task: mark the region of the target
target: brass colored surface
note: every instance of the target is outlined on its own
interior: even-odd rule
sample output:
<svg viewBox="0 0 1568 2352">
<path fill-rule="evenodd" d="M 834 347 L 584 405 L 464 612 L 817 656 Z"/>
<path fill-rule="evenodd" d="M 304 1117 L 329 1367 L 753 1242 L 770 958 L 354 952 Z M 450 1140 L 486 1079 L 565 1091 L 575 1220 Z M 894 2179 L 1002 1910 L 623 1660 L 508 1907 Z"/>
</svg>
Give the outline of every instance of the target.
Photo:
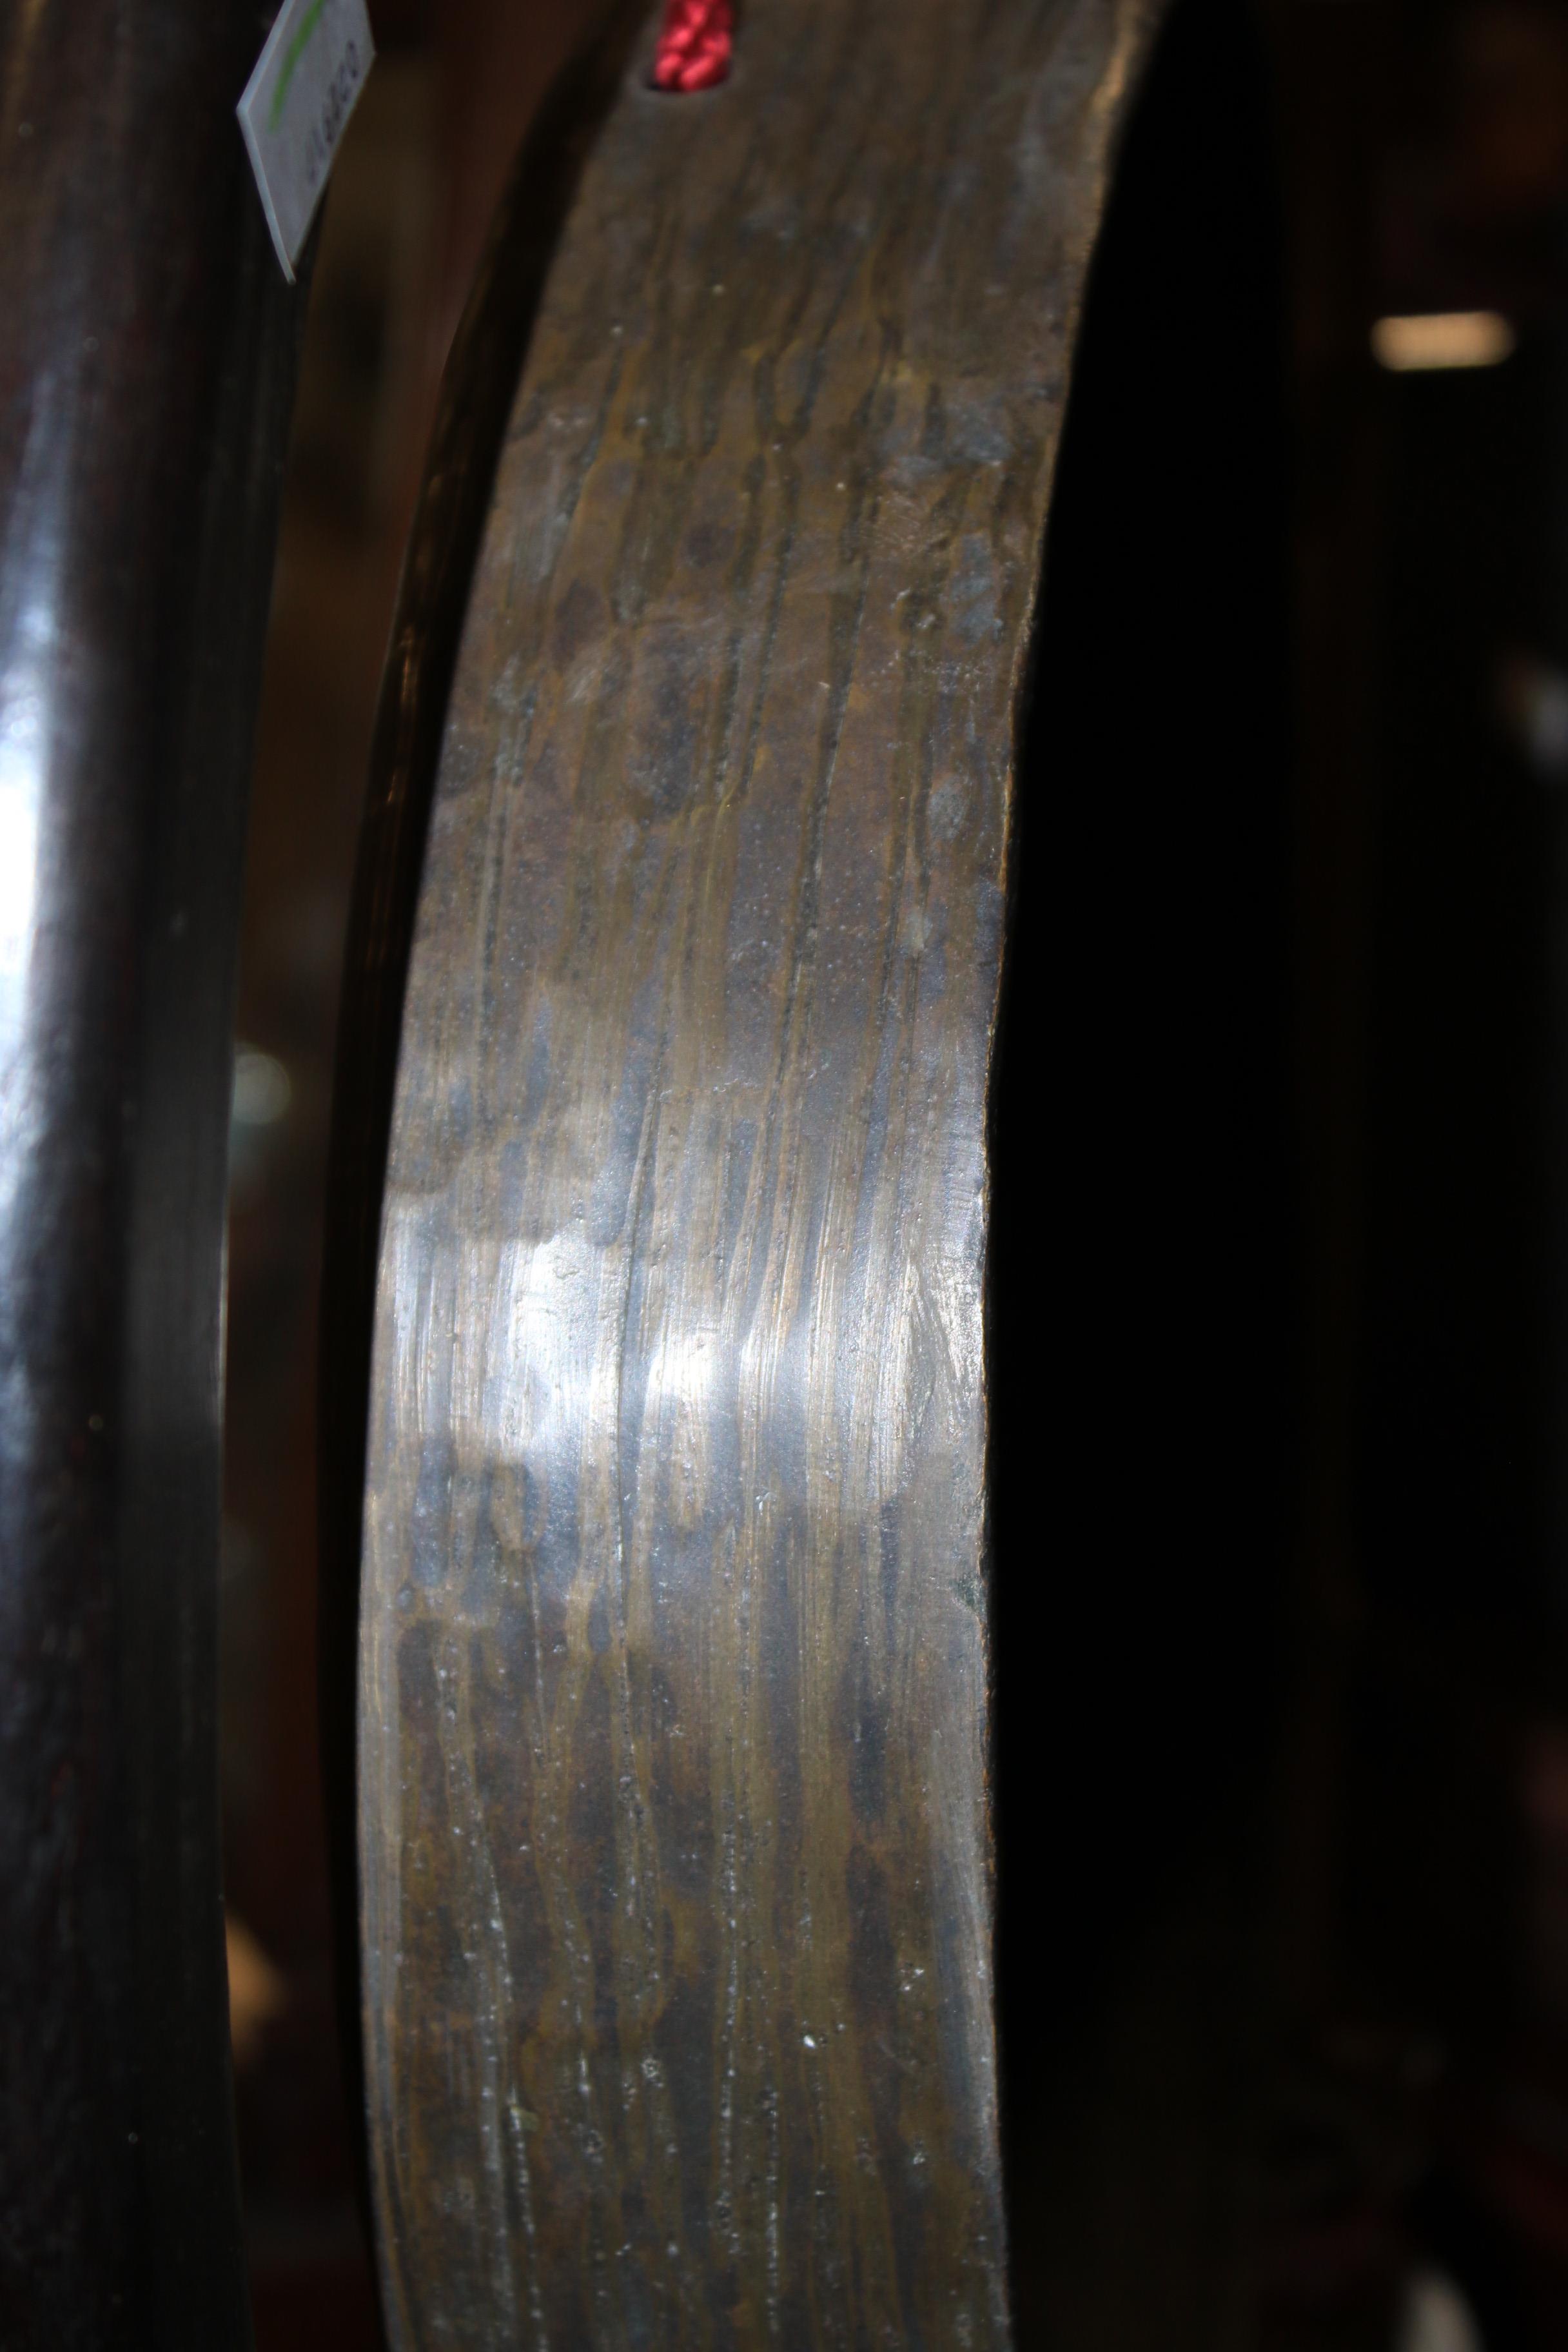
<svg viewBox="0 0 1568 2352">
<path fill-rule="evenodd" d="M 654 96 L 640 51 L 584 172 L 534 327 L 485 527 L 441 749 L 406 1002 L 383 1228 L 366 1472 L 360 1726 L 363 1967 L 374 2185 L 393 2344 L 995 2346 L 1007 2340 L 991 1979 L 984 1569 L 985 1106 L 1002 937 L 1014 735 L 1072 334 L 1115 136 L 1157 13 L 1148 0 L 760 2 L 743 18 L 734 79 L 699 100 Z"/>
</svg>

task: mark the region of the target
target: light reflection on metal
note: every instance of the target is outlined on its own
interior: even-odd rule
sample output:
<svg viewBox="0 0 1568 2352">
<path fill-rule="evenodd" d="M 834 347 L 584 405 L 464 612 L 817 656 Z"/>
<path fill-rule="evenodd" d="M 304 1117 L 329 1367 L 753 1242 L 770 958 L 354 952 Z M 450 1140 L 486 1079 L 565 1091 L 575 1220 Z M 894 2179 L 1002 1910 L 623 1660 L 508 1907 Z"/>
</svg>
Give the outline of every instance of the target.
<svg viewBox="0 0 1568 2352">
<path fill-rule="evenodd" d="M 26 1003 L 37 912 L 40 813 L 46 761 L 46 668 L 55 627 L 49 603 L 34 601 L 18 617 L 6 661 L 0 665 L 0 1247 L 28 1165 L 32 1053 L 26 1033 Z"/>
<path fill-rule="evenodd" d="M 1372 350 L 1380 365 L 1394 373 L 1459 370 L 1489 367 L 1506 361 L 1516 348 L 1516 332 L 1508 319 L 1489 310 L 1437 313 L 1386 316 L 1376 320 L 1371 331 Z"/>
<path fill-rule="evenodd" d="M 0 15 L 0 194 L 7 391 L 0 427 L 0 1844 L 5 1862 L 5 2010 L 26 2026 L 7 2042 L 0 2146 L 6 2343 L 100 2343 L 190 2352 L 248 2342 L 221 1948 L 214 1727 L 224 1153 L 244 804 L 300 306 L 278 282 L 228 111 L 256 50 L 255 14 L 234 1 L 139 10 L 134 38 L 102 0 L 68 10 L 26 0 Z"/>
<path fill-rule="evenodd" d="M 21 992 L 29 957 L 36 887 L 38 779 L 36 732 L 26 720 L 0 725 L 0 1054 L 7 1053 L 19 1020 Z"/>
</svg>

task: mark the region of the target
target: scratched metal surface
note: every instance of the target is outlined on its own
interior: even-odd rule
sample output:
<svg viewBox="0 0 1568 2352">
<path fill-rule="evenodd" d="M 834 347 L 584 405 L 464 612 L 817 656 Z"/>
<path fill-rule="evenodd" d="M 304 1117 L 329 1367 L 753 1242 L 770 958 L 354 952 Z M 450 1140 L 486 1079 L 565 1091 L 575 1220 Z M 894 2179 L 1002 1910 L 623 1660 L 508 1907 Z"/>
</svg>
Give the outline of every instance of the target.
<svg viewBox="0 0 1568 2352">
<path fill-rule="evenodd" d="M 729 85 L 700 100 L 654 97 L 639 55 L 584 174 L 534 327 L 482 542 L 442 747 L 408 986 L 383 1229 L 368 1444 L 360 1688 L 362 1954 L 374 2183 L 388 2322 L 395 2346 L 997 2346 L 1007 2328 L 991 1984 L 984 1537 L 985 1097 L 1002 943 L 1011 752 L 1072 331 L 1116 132 L 1156 14 L 1147 0 L 757 0 Z"/>
</svg>

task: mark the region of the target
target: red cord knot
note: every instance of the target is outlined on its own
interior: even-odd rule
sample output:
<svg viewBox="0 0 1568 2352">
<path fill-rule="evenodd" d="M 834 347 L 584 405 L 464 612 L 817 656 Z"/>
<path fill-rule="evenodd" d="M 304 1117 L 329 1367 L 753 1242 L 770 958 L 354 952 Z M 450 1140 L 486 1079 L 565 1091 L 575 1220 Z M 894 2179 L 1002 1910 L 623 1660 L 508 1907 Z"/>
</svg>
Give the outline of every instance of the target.
<svg viewBox="0 0 1568 2352">
<path fill-rule="evenodd" d="M 664 24 L 657 47 L 652 78 L 656 88 L 687 94 L 710 88 L 727 78 L 731 68 L 734 23 L 732 0 L 666 0 Z"/>
</svg>

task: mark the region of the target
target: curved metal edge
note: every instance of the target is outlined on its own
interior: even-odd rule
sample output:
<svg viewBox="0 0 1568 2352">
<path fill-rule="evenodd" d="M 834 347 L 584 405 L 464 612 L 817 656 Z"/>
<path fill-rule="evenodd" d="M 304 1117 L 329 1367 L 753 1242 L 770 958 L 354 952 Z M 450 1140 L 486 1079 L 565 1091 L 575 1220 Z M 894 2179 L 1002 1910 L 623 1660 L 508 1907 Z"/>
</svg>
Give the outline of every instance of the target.
<svg viewBox="0 0 1568 2352">
<path fill-rule="evenodd" d="M 138 16 L 90 5 L 12 12 L 0 38 L 0 267 L 8 331 L 0 355 L 0 1858 L 6 1925 L 0 1982 L 8 2041 L 0 2125 L 0 2339 L 18 2351 L 107 2345 L 203 2352 L 249 2341 L 232 2100 L 222 1924 L 216 1712 L 224 1239 L 233 1003 L 247 791 L 303 294 L 278 274 L 233 115 L 259 35 L 254 8 L 168 1 Z"/>
<path fill-rule="evenodd" d="M 1031 596 L 1025 621 L 1016 637 L 1010 680 L 1009 707 L 1013 714 L 1011 732 L 1016 739 L 1024 685 L 1024 673 L 1037 605 L 1035 601 L 1037 591 Z M 1128 92 L 1124 84 L 1119 79 L 1107 94 L 1106 103 L 1119 112 L 1126 102 Z M 1095 200 L 1097 218 L 1100 197 L 1113 168 L 1112 161 L 1107 157 Z M 994 1018 L 994 1005 L 986 1032 L 988 1041 Z M 1152 22 L 1154 12 L 1151 10 L 1148 16 Z"/>
<path fill-rule="evenodd" d="M 378 709 L 348 931 L 334 1073 L 319 1355 L 319 1695 L 323 1789 L 327 1811 L 338 2011 L 346 2095 L 362 2203 L 369 2213 L 360 1990 L 355 1736 L 360 1551 L 372 1340 L 382 1207 L 407 970 L 429 811 L 468 597 L 497 462 L 544 284 L 585 163 L 620 86 L 648 10 L 648 0 L 609 0 L 552 88 L 523 142 L 447 362 L 426 472 L 405 563 Z"/>
</svg>

